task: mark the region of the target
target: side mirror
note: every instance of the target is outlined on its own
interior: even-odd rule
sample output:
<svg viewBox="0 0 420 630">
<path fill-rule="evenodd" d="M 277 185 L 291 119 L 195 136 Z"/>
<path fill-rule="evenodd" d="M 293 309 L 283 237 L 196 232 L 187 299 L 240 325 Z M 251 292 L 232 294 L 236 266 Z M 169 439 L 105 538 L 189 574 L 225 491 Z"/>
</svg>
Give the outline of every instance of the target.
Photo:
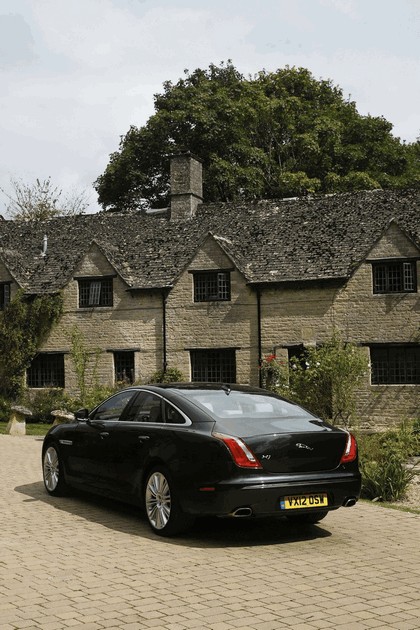
<svg viewBox="0 0 420 630">
<path fill-rule="evenodd" d="M 79 420 L 85 420 L 88 418 L 89 414 L 89 410 L 87 408 L 83 408 L 78 410 L 77 410 L 74 415 L 75 415 L 75 418 Z"/>
</svg>

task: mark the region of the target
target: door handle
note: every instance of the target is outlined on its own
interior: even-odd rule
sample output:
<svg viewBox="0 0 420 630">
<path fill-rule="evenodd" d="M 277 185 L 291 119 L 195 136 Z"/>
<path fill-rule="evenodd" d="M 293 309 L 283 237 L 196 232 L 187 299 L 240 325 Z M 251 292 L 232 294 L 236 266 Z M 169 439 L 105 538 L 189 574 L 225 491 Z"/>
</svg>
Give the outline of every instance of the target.
<svg viewBox="0 0 420 630">
<path fill-rule="evenodd" d="M 109 432 L 100 432 L 100 435 L 101 439 L 108 438 L 109 436 Z"/>
<path fill-rule="evenodd" d="M 138 435 L 138 440 L 141 441 L 149 440 L 150 438 L 150 436 L 146 435 L 140 435 L 139 437 Z"/>
</svg>

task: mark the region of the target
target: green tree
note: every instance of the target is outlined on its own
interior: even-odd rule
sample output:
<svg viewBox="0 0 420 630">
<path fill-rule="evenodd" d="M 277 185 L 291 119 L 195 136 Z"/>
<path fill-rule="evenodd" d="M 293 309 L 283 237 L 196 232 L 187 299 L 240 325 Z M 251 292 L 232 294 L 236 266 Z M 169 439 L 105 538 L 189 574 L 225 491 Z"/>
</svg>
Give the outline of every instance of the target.
<svg viewBox="0 0 420 630">
<path fill-rule="evenodd" d="M 23 389 L 25 371 L 54 324 L 59 320 L 62 312 L 62 295 L 25 296 L 21 290 L 0 314 L 0 395 L 14 400 L 18 398 Z"/>
<path fill-rule="evenodd" d="M 95 182 L 100 204 L 106 209 L 120 211 L 147 206 L 160 207 L 167 205 L 169 192 L 169 155 L 186 149 L 202 158 L 204 165 L 204 196 L 207 201 L 285 197 L 316 192 L 333 192 L 378 187 L 399 187 L 419 184 L 419 146 L 405 145 L 391 135 L 392 125 L 382 117 L 363 116 L 358 113 L 355 103 L 345 99 L 341 89 L 328 80 L 316 80 L 307 69 L 286 67 L 273 72 L 262 71 L 252 77 L 244 77 L 230 61 L 217 66 L 212 64 L 205 70 L 185 71 L 185 77 L 175 83 L 165 82 L 162 93 L 155 95 L 155 112 L 143 127 L 132 126 L 120 142 L 119 150 L 112 154 L 104 173 Z"/>
<path fill-rule="evenodd" d="M 66 194 L 57 186 L 54 186 L 49 176 L 47 179 L 42 180 L 36 179 L 34 183 L 29 184 L 17 178 L 11 178 L 10 182 L 11 184 L 12 194 L 9 195 L 4 189 L 0 188 L 4 195 L 8 198 L 7 213 L 13 219 L 27 221 L 41 221 L 60 216 L 83 214 L 89 205 L 85 192 L 73 192 Z"/>
</svg>

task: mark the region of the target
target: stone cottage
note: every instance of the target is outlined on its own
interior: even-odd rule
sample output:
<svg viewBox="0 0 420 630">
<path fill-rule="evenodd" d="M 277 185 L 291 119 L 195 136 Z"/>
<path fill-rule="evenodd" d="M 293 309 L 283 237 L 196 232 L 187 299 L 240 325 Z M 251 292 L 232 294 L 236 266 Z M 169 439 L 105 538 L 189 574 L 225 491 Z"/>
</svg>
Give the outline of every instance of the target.
<svg viewBox="0 0 420 630">
<path fill-rule="evenodd" d="M 358 343 L 370 359 L 371 371 L 358 394 L 358 415 L 381 425 L 406 417 L 418 417 L 420 397 L 420 191 L 375 191 L 270 201 L 205 204 L 202 198 L 202 164 L 188 153 L 173 157 L 171 165 L 171 205 L 167 210 L 150 214 L 100 214 L 61 218 L 39 223 L 0 221 L 0 309 L 4 308 L 20 287 L 28 294 L 63 293 L 65 312 L 27 371 L 28 388 L 61 387 L 75 391 L 76 377 L 69 352 L 71 333 L 77 327 L 90 351 L 98 353 L 97 373 L 104 385 L 123 379 L 130 382 L 147 380 L 154 371 L 170 366 L 179 368 L 188 379 L 259 384 L 259 359 L 272 351 L 284 360 L 310 345 L 321 344 L 337 329 L 346 340 Z"/>
</svg>

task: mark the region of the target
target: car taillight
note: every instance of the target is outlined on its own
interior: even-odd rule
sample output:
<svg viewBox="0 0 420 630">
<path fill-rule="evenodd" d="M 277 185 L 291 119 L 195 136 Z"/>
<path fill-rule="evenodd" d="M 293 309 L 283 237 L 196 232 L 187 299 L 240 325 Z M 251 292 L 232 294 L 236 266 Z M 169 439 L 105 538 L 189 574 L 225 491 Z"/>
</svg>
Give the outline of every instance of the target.
<svg viewBox="0 0 420 630">
<path fill-rule="evenodd" d="M 236 437 L 218 433 L 213 433 L 213 436 L 222 441 L 227 447 L 236 465 L 240 467 L 247 468 L 261 469 L 262 467 L 259 461 L 253 453 L 242 440 Z"/>
<path fill-rule="evenodd" d="M 348 433 L 347 443 L 343 454 L 340 461 L 341 464 L 351 462 L 355 460 L 357 456 L 357 443 L 355 437 L 350 433 Z"/>
</svg>

